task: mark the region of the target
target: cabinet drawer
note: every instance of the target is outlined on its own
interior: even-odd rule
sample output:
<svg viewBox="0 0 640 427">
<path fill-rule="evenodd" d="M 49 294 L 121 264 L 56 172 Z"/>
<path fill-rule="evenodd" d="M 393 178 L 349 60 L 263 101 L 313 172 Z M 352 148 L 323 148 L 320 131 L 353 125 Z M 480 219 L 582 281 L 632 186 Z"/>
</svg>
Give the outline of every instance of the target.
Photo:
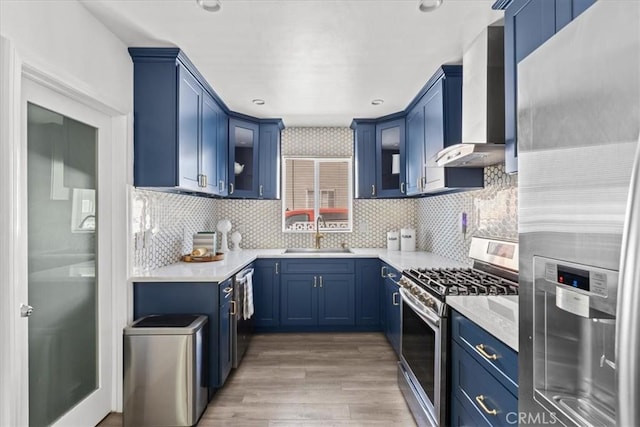
<svg viewBox="0 0 640 427">
<path fill-rule="evenodd" d="M 321 259 L 287 259 L 282 261 L 282 274 L 293 273 L 312 273 L 323 274 L 346 273 L 355 273 L 355 263 L 353 259 L 346 259 L 325 258 Z"/>
<path fill-rule="evenodd" d="M 450 423 L 451 427 L 458 427 L 481 426 L 489 425 L 483 417 L 479 415 L 475 409 L 469 404 L 463 403 L 454 395 L 451 401 L 451 418 Z"/>
<path fill-rule="evenodd" d="M 468 319 L 453 310 L 452 315 L 452 333 L 453 339 L 473 357 L 478 363 L 506 385 L 513 394 L 517 395 L 518 381 L 518 374 L 517 353 L 483 329 Z"/>
<path fill-rule="evenodd" d="M 468 414 L 475 419 L 479 418 L 478 415 L 490 425 L 512 425 L 507 421 L 513 421 L 512 417 L 517 417 L 518 405 L 517 397 L 513 394 L 494 376 L 456 342 L 452 342 L 452 383 L 453 395 L 466 409 Z"/>
</svg>

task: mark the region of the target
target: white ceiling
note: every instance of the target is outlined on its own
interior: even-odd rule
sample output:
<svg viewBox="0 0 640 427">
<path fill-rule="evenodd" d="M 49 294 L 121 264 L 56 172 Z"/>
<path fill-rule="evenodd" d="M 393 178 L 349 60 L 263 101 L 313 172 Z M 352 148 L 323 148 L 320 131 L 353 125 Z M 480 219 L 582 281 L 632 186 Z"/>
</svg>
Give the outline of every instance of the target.
<svg viewBox="0 0 640 427">
<path fill-rule="evenodd" d="M 222 0 L 222 11 L 214 13 L 204 11 L 192 0 L 81 0 L 85 7 L 117 35 L 127 46 L 148 47 L 178 46 L 183 50 L 231 110 L 259 117 L 281 117 L 287 126 L 348 126 L 354 117 L 376 117 L 403 110 L 441 64 L 461 63 L 463 51 L 482 28 L 502 18 L 503 12 L 490 9 L 495 0 L 445 0 L 440 8 L 430 14 L 418 11 L 416 0 Z M 265 105 L 257 106 L 252 103 L 253 98 L 265 99 Z M 370 105 L 376 97 L 386 101 L 380 106 Z"/>
</svg>

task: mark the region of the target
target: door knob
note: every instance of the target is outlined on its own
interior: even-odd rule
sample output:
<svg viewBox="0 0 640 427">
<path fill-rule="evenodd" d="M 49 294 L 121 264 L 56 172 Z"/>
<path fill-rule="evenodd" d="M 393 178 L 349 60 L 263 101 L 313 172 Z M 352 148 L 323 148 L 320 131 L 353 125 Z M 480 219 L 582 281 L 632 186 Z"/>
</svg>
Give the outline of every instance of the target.
<svg viewBox="0 0 640 427">
<path fill-rule="evenodd" d="M 20 313 L 21 317 L 30 317 L 33 313 L 33 307 L 29 305 L 23 304 L 21 304 L 20 309 Z"/>
</svg>

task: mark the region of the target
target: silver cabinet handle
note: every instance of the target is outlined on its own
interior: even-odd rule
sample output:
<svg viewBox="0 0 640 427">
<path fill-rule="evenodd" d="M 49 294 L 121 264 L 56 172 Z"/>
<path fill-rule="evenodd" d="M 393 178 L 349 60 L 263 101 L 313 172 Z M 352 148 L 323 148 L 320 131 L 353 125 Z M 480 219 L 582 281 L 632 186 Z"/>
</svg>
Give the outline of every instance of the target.
<svg viewBox="0 0 640 427">
<path fill-rule="evenodd" d="M 313 287 L 316 288 L 317 286 L 317 276 L 314 276 L 314 278 Z"/>
<path fill-rule="evenodd" d="M 397 296 L 400 294 L 398 292 L 394 292 L 392 295 L 392 304 L 396 306 L 400 304 L 399 303 L 397 300 Z"/>
<path fill-rule="evenodd" d="M 230 191 L 229 189 L 229 194 L 233 194 L 234 190 L 234 185 L 233 183 L 229 183 Z"/>
<path fill-rule="evenodd" d="M 405 192 L 405 182 L 401 182 L 400 185 L 400 190 L 403 195 Z"/>
<path fill-rule="evenodd" d="M 208 183 L 208 179 L 207 175 L 203 175 L 203 187 L 207 187 Z"/>
<path fill-rule="evenodd" d="M 224 293 L 228 294 L 232 292 L 233 290 L 233 288 L 231 287 L 227 287 L 223 289 Z"/>
<path fill-rule="evenodd" d="M 23 317 L 30 317 L 33 313 L 33 307 L 29 305 L 25 304 L 21 304 L 20 309 L 20 316 Z"/>
<path fill-rule="evenodd" d="M 387 277 L 387 273 L 386 272 L 387 266 L 382 266 L 381 269 L 381 277 L 385 278 Z"/>
<path fill-rule="evenodd" d="M 319 287 L 322 288 L 323 286 L 323 277 L 321 276 L 319 276 Z"/>
<path fill-rule="evenodd" d="M 275 264 L 275 274 L 278 275 L 279 273 L 279 264 L 277 261 Z"/>
<path fill-rule="evenodd" d="M 218 186 L 219 192 L 223 192 L 224 190 L 224 182 L 225 181 L 221 180 L 219 182 L 219 188 Z"/>
<path fill-rule="evenodd" d="M 263 195 L 263 185 L 261 185 L 263 184 L 259 185 L 259 196 L 262 197 Z"/>
<path fill-rule="evenodd" d="M 421 184 L 421 182 L 422 178 L 420 177 L 418 178 L 417 178 L 416 182 L 416 186 L 418 190 L 418 191 L 422 191 Z"/>
<path fill-rule="evenodd" d="M 236 301 L 233 301 L 232 299 L 231 304 L 231 315 L 236 315 L 237 313 L 237 305 Z"/>
<path fill-rule="evenodd" d="M 370 186 L 372 187 L 372 191 L 371 195 L 374 196 L 376 195 L 376 190 L 375 185 Z"/>
</svg>

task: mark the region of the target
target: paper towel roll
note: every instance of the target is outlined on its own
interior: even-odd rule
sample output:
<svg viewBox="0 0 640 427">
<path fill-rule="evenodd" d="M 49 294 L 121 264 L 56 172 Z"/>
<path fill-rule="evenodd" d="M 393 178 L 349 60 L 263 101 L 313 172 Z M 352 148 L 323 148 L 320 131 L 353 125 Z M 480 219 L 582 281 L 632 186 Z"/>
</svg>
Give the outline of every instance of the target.
<svg viewBox="0 0 640 427">
<path fill-rule="evenodd" d="M 416 238 L 415 229 L 404 228 L 400 230 L 400 237 L 401 251 L 412 252 L 410 251 L 415 251 L 416 243 Z"/>
</svg>

